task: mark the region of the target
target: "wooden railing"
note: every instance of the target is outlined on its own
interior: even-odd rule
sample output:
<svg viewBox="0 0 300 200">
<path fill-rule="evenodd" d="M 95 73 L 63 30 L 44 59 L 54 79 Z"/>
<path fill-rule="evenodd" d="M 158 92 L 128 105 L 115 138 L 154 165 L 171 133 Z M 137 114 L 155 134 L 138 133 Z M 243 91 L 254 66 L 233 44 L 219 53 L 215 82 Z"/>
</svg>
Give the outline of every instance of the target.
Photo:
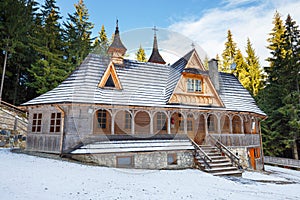
<svg viewBox="0 0 300 200">
<path fill-rule="evenodd" d="M 276 157 L 264 156 L 264 163 L 267 164 L 276 165 L 280 166 L 296 168 L 300 169 L 300 160 L 291 159 L 287 158 Z"/>
<path fill-rule="evenodd" d="M 200 156 L 201 160 L 202 159 L 206 167 L 211 168 L 209 164 L 208 165 L 208 161 L 211 162 L 212 162 L 212 160 L 208 155 L 208 154 L 203 151 L 200 146 L 191 139 L 190 138 L 191 143 L 192 143 L 196 150 L 196 154 L 198 153 L 198 156 Z M 199 152 L 203 155 L 199 155 L 200 154 L 198 152 Z"/>
<path fill-rule="evenodd" d="M 239 169 L 243 169 L 242 168 L 240 164 L 240 158 L 237 156 L 230 150 L 224 145 L 219 141 L 213 137 L 214 136 L 209 135 L 209 139 L 214 140 L 210 143 L 212 143 L 212 145 L 216 146 L 221 152 L 227 155 L 227 157 L 229 157 L 232 163 L 235 163 L 238 167 Z"/>
</svg>

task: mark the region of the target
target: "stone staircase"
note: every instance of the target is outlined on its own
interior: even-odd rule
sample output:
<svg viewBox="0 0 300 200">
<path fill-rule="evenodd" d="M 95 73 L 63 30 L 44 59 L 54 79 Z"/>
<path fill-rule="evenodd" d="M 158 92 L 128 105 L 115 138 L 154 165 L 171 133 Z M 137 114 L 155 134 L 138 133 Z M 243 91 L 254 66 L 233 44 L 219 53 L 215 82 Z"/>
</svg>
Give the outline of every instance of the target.
<svg viewBox="0 0 300 200">
<path fill-rule="evenodd" d="M 198 167 L 204 171 L 216 176 L 242 176 L 242 171 L 237 168 L 239 167 L 234 166 L 234 165 L 228 157 L 224 155 L 222 155 L 218 148 L 213 146 L 207 145 L 202 145 L 198 146 L 198 144 L 196 148 L 195 162 Z"/>
</svg>

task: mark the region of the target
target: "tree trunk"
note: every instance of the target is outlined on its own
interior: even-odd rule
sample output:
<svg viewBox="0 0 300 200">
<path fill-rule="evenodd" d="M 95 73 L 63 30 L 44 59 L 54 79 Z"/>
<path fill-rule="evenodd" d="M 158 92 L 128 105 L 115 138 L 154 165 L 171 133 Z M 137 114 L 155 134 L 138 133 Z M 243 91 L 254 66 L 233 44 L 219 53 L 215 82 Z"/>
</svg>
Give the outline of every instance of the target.
<svg viewBox="0 0 300 200">
<path fill-rule="evenodd" d="M 1 81 L 0 96 L 0 103 L 2 100 L 2 96 L 4 81 L 6 69 L 6 65 L 7 61 L 8 53 L 9 52 L 5 51 L 4 66 L 3 65 L 2 77 Z"/>
<path fill-rule="evenodd" d="M 294 141 L 293 148 L 294 158 L 294 159 L 299 160 L 298 150 L 297 145 L 297 139 L 295 136 Z"/>
<path fill-rule="evenodd" d="M 18 66 L 17 73 L 17 77 L 16 78 L 14 92 L 13 101 L 13 105 L 16 105 L 17 94 L 19 82 L 20 72 L 20 66 Z"/>
</svg>

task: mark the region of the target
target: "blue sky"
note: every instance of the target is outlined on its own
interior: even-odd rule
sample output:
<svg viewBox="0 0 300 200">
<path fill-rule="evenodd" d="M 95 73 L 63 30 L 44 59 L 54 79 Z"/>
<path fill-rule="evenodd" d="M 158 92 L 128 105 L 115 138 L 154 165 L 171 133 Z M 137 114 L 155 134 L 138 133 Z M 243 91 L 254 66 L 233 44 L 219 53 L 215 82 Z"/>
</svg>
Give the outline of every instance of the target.
<svg viewBox="0 0 300 200">
<path fill-rule="evenodd" d="M 120 0 L 107 0 L 103 1 L 97 0 L 84 0 L 90 15 L 90 21 L 94 23 L 93 35 L 96 36 L 103 23 L 109 38 L 115 28 L 115 22 L 118 17 L 121 34 L 135 29 L 148 28 L 155 26 L 162 29 L 166 29 L 177 32 L 189 38 L 204 49 L 204 50 L 210 58 L 222 53 L 226 39 L 228 28 L 232 31 L 234 41 L 235 41 L 244 54 L 247 38 L 251 41 L 256 52 L 260 59 L 261 65 L 267 65 L 265 59 L 270 55 L 266 48 L 268 35 L 272 28 L 273 17 L 276 10 L 282 15 L 282 20 L 286 19 L 287 14 L 291 14 L 292 18 L 300 25 L 300 0 L 222 0 L 218 1 L 212 0 L 149 0 L 128 0 L 124 1 Z M 74 5 L 79 0 L 57 0 L 57 4 L 60 8 L 61 15 L 66 19 L 68 13 L 73 13 L 75 10 Z M 38 1 L 43 3 L 43 0 Z"/>
</svg>

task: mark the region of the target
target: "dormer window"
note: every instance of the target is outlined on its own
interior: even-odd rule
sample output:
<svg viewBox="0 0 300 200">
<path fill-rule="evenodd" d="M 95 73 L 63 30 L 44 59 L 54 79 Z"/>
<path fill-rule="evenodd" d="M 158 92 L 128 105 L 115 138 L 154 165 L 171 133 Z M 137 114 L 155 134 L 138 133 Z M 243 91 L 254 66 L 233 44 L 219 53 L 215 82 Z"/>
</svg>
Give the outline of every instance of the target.
<svg viewBox="0 0 300 200">
<path fill-rule="evenodd" d="M 198 79 L 194 79 L 188 78 L 187 81 L 187 92 L 202 92 L 202 80 Z"/>
</svg>

